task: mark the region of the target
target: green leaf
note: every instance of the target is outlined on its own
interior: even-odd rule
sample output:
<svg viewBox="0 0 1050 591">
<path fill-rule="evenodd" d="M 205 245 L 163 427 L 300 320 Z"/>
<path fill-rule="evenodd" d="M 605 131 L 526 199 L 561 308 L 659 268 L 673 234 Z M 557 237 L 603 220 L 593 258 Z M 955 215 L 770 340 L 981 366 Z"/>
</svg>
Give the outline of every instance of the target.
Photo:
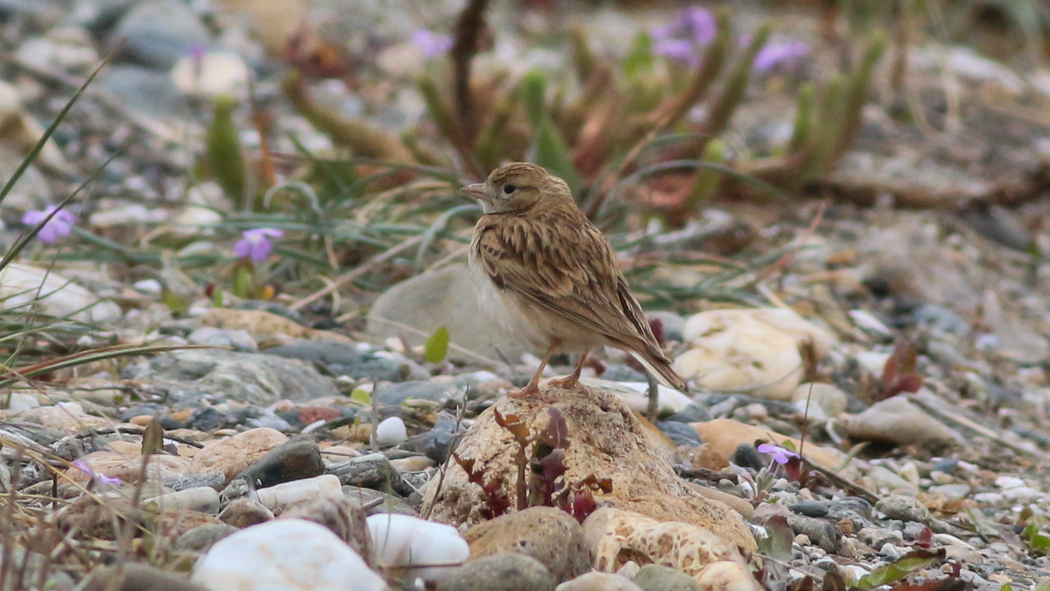
<svg viewBox="0 0 1050 591">
<path fill-rule="evenodd" d="M 918 550 L 909 553 L 902 557 L 894 563 L 877 568 L 857 582 L 856 586 L 862 589 L 870 589 L 882 585 L 893 583 L 918 570 L 924 568 L 936 560 L 942 560 L 945 556 L 945 549 L 940 549 L 936 551 Z"/>
<path fill-rule="evenodd" d="M 533 162 L 547 169 L 565 181 L 575 194 L 580 185 L 580 180 L 573 164 L 571 155 L 567 144 L 561 132 L 547 119 L 541 126 L 535 136 Z"/>
<path fill-rule="evenodd" d="M 425 347 L 424 356 L 424 361 L 431 363 L 438 363 L 444 360 L 447 354 L 450 337 L 448 329 L 443 326 L 437 329 L 428 339 Z"/>
<path fill-rule="evenodd" d="M 654 61 L 652 49 L 653 42 L 651 36 L 645 32 L 640 32 L 635 38 L 630 52 L 623 62 L 623 70 L 627 77 L 633 78 L 652 68 Z"/>
<path fill-rule="evenodd" d="M 162 291 L 161 300 L 164 305 L 174 314 L 182 314 L 188 311 L 190 306 L 190 302 L 178 293 L 165 287 Z"/>
<path fill-rule="evenodd" d="M 241 298 L 249 298 L 254 285 L 253 274 L 252 269 L 246 266 L 239 266 L 235 272 L 234 281 L 232 290 L 234 295 Z"/>
<path fill-rule="evenodd" d="M 206 132 L 207 163 L 212 175 L 221 187 L 228 198 L 238 200 L 243 196 L 245 185 L 245 160 L 239 139 L 237 127 L 232 115 L 238 103 L 230 97 L 221 97 L 215 100 L 212 121 Z"/>
<path fill-rule="evenodd" d="M 1040 533 L 1037 525 L 1033 524 L 1028 526 L 1023 530 L 1023 535 L 1028 541 L 1034 550 L 1044 552 L 1050 549 L 1050 537 L 1047 536 Z"/>
<path fill-rule="evenodd" d="M 526 74 L 521 83 L 521 93 L 531 127 L 535 134 L 542 125 L 546 111 L 546 78 L 544 72 L 537 70 L 531 70 Z"/>
<path fill-rule="evenodd" d="M 372 397 L 370 392 L 363 388 L 356 388 L 351 392 L 350 399 L 353 401 L 366 405 L 372 405 Z"/>
</svg>

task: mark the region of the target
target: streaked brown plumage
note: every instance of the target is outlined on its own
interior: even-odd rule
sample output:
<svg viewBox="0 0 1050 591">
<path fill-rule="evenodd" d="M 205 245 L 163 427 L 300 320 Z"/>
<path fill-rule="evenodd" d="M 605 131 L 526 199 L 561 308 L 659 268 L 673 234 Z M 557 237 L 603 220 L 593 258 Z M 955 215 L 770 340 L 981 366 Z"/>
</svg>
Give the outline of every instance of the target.
<svg viewBox="0 0 1050 591">
<path fill-rule="evenodd" d="M 663 383 L 683 391 L 687 386 L 664 355 L 616 263 L 615 253 L 602 233 L 578 210 L 567 184 L 535 164 L 513 163 L 493 171 L 485 182 L 463 187 L 463 194 L 480 201 L 485 213 L 477 224 L 470 250 L 469 265 L 481 308 L 510 335 L 544 354 L 542 365 L 518 397 L 538 392 L 538 381 L 552 354 L 561 351 L 581 354 L 572 376 L 558 382 L 565 387 L 577 384 L 586 354 L 594 346 L 609 345 L 633 354 Z"/>
</svg>

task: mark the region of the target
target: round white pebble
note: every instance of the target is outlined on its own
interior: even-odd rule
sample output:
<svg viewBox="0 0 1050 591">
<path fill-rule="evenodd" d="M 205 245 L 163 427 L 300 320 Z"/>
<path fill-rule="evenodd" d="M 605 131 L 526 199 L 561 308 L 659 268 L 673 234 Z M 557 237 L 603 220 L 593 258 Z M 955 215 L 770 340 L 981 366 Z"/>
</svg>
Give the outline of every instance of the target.
<svg viewBox="0 0 1050 591">
<path fill-rule="evenodd" d="M 379 423 L 375 432 L 376 439 L 379 444 L 385 446 L 391 446 L 400 444 L 408 439 L 407 429 L 402 419 L 398 417 L 390 417 Z"/>
<path fill-rule="evenodd" d="M 381 577 L 369 569 L 362 558 L 327 528 L 309 521 L 298 519 L 280 519 L 249 527 L 217 542 L 195 565 L 191 580 L 213 591 L 388 591 L 388 587 Z"/>
<path fill-rule="evenodd" d="M 407 574 L 410 580 L 417 578 L 436 580 L 448 571 L 449 567 L 463 563 L 469 556 L 469 546 L 453 526 L 431 522 L 413 516 L 400 514 L 374 514 L 367 518 L 376 560 L 379 565 L 385 567 L 412 567 Z"/>
</svg>

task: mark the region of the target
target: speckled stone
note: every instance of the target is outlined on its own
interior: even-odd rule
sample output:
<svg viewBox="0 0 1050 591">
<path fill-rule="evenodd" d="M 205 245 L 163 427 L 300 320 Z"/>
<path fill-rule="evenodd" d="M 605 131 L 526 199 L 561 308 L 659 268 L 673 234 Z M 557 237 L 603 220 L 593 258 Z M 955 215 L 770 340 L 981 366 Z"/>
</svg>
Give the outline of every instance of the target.
<svg viewBox="0 0 1050 591">
<path fill-rule="evenodd" d="M 544 565 L 530 556 L 518 553 L 493 555 L 479 560 L 473 560 L 451 571 L 446 578 L 438 582 L 436 589 L 442 591 L 552 591 L 556 583 Z"/>
<path fill-rule="evenodd" d="M 594 568 L 604 572 L 617 572 L 628 560 L 671 566 L 696 579 L 708 564 L 725 561 L 746 564 L 739 550 L 728 541 L 700 526 L 675 521 L 661 522 L 641 514 L 614 508 L 601 508 L 586 519 L 583 525 L 584 535 L 594 555 Z"/>
<path fill-rule="evenodd" d="M 505 515 L 482 523 L 468 530 L 464 536 L 470 546 L 470 560 L 514 552 L 525 554 L 535 558 L 547 568 L 557 581 L 569 580 L 591 569 L 591 552 L 584 538 L 581 526 L 574 518 L 559 509 L 550 507 L 532 507 L 526 510 Z"/>
</svg>

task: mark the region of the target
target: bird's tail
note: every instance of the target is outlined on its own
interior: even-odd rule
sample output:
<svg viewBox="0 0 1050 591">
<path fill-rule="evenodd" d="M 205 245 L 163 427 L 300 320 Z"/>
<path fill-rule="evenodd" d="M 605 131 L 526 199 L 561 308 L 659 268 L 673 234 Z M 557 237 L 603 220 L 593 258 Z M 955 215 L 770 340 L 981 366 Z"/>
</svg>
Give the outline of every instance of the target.
<svg viewBox="0 0 1050 591">
<path fill-rule="evenodd" d="M 649 373 L 657 378 L 659 382 L 666 386 L 676 389 L 684 393 L 689 391 L 686 382 L 675 371 L 671 366 L 671 362 L 658 351 L 652 351 L 650 352 L 635 352 L 635 358 L 646 368 Z"/>
</svg>

